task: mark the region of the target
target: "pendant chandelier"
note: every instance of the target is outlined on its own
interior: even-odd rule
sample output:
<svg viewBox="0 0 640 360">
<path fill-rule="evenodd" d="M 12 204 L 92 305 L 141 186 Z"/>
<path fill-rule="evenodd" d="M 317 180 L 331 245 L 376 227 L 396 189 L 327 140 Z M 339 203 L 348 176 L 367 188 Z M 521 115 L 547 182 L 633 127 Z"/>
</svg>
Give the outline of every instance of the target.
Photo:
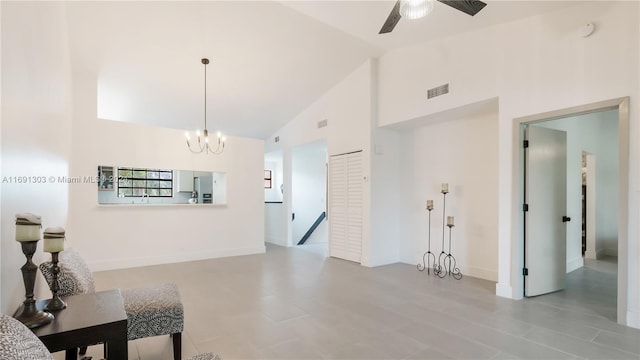
<svg viewBox="0 0 640 360">
<path fill-rule="evenodd" d="M 202 133 L 198 130 L 196 133 L 197 143 L 192 146 L 190 133 L 185 131 L 186 142 L 189 149 L 192 153 L 220 154 L 224 151 L 226 138 L 218 131 L 212 145 L 207 127 L 207 114 L 206 110 L 207 106 L 206 85 L 206 66 L 210 63 L 206 57 L 200 60 L 204 66 L 204 129 Z"/>
</svg>

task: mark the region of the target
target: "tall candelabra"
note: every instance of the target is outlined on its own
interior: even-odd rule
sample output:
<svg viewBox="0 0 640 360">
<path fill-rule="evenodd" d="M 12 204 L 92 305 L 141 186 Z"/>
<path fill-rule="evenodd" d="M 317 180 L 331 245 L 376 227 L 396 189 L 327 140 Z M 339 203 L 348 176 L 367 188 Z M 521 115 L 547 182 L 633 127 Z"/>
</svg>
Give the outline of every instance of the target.
<svg viewBox="0 0 640 360">
<path fill-rule="evenodd" d="M 430 246 L 431 238 L 430 234 L 431 222 L 431 212 L 433 209 L 433 200 L 427 200 L 427 210 L 429 211 L 428 240 L 428 249 L 423 255 L 423 259 L 422 264 L 417 265 L 418 270 L 423 272 L 426 267 L 429 275 L 429 269 L 431 266 L 431 261 L 433 258 L 433 270 L 435 275 L 441 278 L 445 277 L 448 275 L 458 280 L 462 278 L 461 272 L 457 265 L 456 259 L 451 252 L 451 245 L 452 229 L 454 226 L 454 220 L 453 216 L 446 216 L 446 197 L 449 192 L 448 184 L 443 182 L 441 191 L 443 198 L 442 221 L 443 223 L 442 228 L 441 251 L 436 261 L 435 254 L 431 252 Z M 445 227 L 449 227 L 448 252 L 445 250 Z"/>
<path fill-rule="evenodd" d="M 446 259 L 446 254 L 444 250 L 445 249 L 444 245 L 445 237 L 445 227 L 446 205 L 446 196 L 448 193 L 448 184 L 443 182 L 441 192 L 443 195 L 443 213 L 442 211 L 443 216 L 442 221 L 443 221 L 442 232 L 442 241 L 441 252 L 438 257 L 438 264 L 434 266 L 434 273 L 440 277 L 444 277 L 443 254 Z"/>
<path fill-rule="evenodd" d="M 435 267 L 435 254 L 430 251 L 431 235 L 431 230 L 430 232 L 431 224 L 431 212 L 433 209 L 433 200 L 427 200 L 427 205 L 426 207 L 428 211 L 428 250 L 423 255 L 423 259 L 422 264 L 417 264 L 418 271 L 424 271 L 426 268 L 429 275 L 430 274 L 431 262 L 432 258 Z"/>
<path fill-rule="evenodd" d="M 458 280 L 462 278 L 462 275 L 457 265 L 455 257 L 451 253 L 451 237 L 452 229 L 454 226 L 454 216 L 447 216 L 447 226 L 449 229 L 449 245 L 448 252 L 445 257 L 444 256 L 440 274 L 437 276 L 443 277 L 448 274 Z"/>
</svg>

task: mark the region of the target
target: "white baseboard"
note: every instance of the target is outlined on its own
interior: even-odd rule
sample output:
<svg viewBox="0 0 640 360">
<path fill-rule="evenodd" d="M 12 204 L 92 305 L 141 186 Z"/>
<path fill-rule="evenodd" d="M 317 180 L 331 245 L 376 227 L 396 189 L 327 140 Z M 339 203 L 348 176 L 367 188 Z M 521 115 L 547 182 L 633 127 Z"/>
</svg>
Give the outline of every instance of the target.
<svg viewBox="0 0 640 360">
<path fill-rule="evenodd" d="M 597 253 L 595 251 L 591 250 L 587 250 L 584 257 L 587 259 L 597 259 Z"/>
<path fill-rule="evenodd" d="M 474 267 L 465 267 L 462 272 L 464 277 L 466 275 L 472 277 L 497 282 L 498 280 L 498 272 L 495 270 L 486 269 Z"/>
<path fill-rule="evenodd" d="M 627 326 L 635 328 L 640 329 L 640 313 L 629 310 L 627 312 L 626 320 L 626 324 Z"/>
<path fill-rule="evenodd" d="M 286 247 L 287 246 L 286 239 L 279 238 L 267 236 L 265 239 L 265 242 L 277 245 Z"/>
<path fill-rule="evenodd" d="M 600 249 L 596 251 L 596 259 L 600 259 L 604 257 L 605 255 L 606 257 L 606 253 L 605 249 Z"/>
<path fill-rule="evenodd" d="M 375 267 L 387 265 L 396 263 L 400 262 L 398 258 L 396 257 L 391 257 L 389 256 L 383 257 L 377 256 L 379 257 L 370 257 L 366 263 L 366 266 L 363 261 L 361 262 L 364 266 L 371 267 Z"/>
<path fill-rule="evenodd" d="M 581 257 L 568 261 L 566 267 L 566 273 L 569 273 L 584 266 L 584 259 Z"/>
<path fill-rule="evenodd" d="M 512 299 L 516 299 L 513 295 L 513 291 L 512 287 L 508 284 L 506 284 L 498 282 L 496 285 L 496 295 L 502 297 Z"/>
<path fill-rule="evenodd" d="M 367 256 L 361 255 L 361 259 L 360 262 L 361 266 L 368 267 L 373 267 L 373 265 L 372 265 L 369 257 Z"/>
<path fill-rule="evenodd" d="M 139 267 L 164 264 L 185 262 L 225 257 L 248 255 L 265 253 L 266 249 L 264 245 L 255 247 L 243 248 L 219 249 L 204 251 L 177 253 L 167 255 L 143 257 L 136 257 L 112 259 L 93 261 L 87 261 L 89 268 L 93 271 L 101 271 Z"/>
<path fill-rule="evenodd" d="M 616 247 L 609 247 L 611 248 L 606 248 L 604 249 L 604 253 L 606 256 L 610 256 L 617 257 L 618 255 L 618 248 Z"/>
</svg>

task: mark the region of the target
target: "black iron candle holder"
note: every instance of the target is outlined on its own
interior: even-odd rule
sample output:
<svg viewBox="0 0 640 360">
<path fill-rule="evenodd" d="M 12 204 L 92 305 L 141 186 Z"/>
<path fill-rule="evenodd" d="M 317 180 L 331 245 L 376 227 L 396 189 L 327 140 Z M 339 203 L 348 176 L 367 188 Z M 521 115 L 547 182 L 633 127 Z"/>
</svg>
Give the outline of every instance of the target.
<svg viewBox="0 0 640 360">
<path fill-rule="evenodd" d="M 427 201 L 427 209 L 429 213 L 428 242 L 428 250 L 423 255 L 422 264 L 418 264 L 417 267 L 419 271 L 424 271 L 425 267 L 429 272 L 431 261 L 433 258 L 433 269 L 436 276 L 443 278 L 448 275 L 453 277 L 459 281 L 462 277 L 461 271 L 457 266 L 455 257 L 451 254 L 451 243 L 452 229 L 454 226 L 454 219 L 451 215 L 446 223 L 446 196 L 449 192 L 447 183 L 443 183 L 441 191 L 443 195 L 443 203 L 442 220 L 443 224 L 442 229 L 442 237 L 441 252 L 439 255 L 436 264 L 435 254 L 430 251 L 430 244 L 431 212 L 433 209 L 433 202 L 430 200 Z M 449 227 L 449 237 L 448 252 L 445 252 L 445 226 Z"/>
<path fill-rule="evenodd" d="M 431 260 L 433 258 L 433 266 L 435 267 L 435 254 L 430 251 L 430 241 L 431 235 L 430 237 L 431 219 L 431 212 L 434 207 L 427 205 L 428 215 L 428 250 L 423 255 L 423 259 L 422 264 L 417 264 L 417 269 L 420 271 L 424 271 L 426 268 L 428 273 L 430 276 Z M 435 274 L 435 268 L 434 272 Z"/>
<path fill-rule="evenodd" d="M 449 244 L 448 253 L 444 256 L 440 273 L 436 274 L 442 278 L 448 275 L 453 277 L 454 279 L 459 280 L 463 277 L 460 270 L 457 266 L 456 258 L 451 254 L 451 233 L 454 226 L 453 224 L 447 224 L 447 227 L 449 227 Z"/>
<path fill-rule="evenodd" d="M 55 318 L 52 314 L 41 311 L 36 308 L 36 301 L 33 292 L 36 278 L 37 266 L 32 260 L 34 254 L 37 248 L 38 239 L 34 241 L 21 241 L 22 250 L 26 257 L 27 261 L 21 268 L 25 289 L 26 297 L 21 308 L 15 318 L 23 323 L 29 328 L 35 328 L 49 323 Z"/>
<path fill-rule="evenodd" d="M 446 258 L 446 253 L 444 252 L 445 230 L 446 206 L 446 196 L 448 192 L 448 184 L 445 188 L 444 183 L 441 192 L 443 195 L 443 216 L 442 220 L 443 224 L 442 229 L 442 239 L 441 252 L 438 257 L 438 263 L 436 266 L 434 263 L 434 273 L 440 277 L 444 277 L 443 256 Z"/>
<path fill-rule="evenodd" d="M 59 252 L 52 252 L 52 283 L 50 287 L 52 294 L 52 299 L 50 299 L 44 308 L 44 310 L 49 311 L 55 311 L 65 309 L 67 305 L 58 295 L 59 289 L 58 277 L 60 270 L 58 263 Z"/>
</svg>

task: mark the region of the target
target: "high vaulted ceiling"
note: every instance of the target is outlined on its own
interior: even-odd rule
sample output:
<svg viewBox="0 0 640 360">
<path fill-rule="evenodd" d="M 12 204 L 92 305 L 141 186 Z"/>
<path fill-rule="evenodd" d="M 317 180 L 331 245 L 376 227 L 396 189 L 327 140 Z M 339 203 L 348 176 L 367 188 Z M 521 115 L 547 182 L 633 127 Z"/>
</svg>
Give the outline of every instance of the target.
<svg viewBox="0 0 640 360">
<path fill-rule="evenodd" d="M 98 82 L 98 114 L 100 118 L 188 130 L 202 128 L 204 124 L 204 68 L 199 59 L 206 57 L 212 61 L 207 68 L 207 123 L 210 131 L 220 130 L 232 136 L 266 138 L 293 118 L 370 57 L 378 57 L 390 50 L 570 6 L 576 1 L 484 1 L 489 4 L 477 16 L 471 17 L 440 3 L 435 4 L 435 11 L 426 18 L 415 20 L 402 19 L 391 34 L 377 35 L 395 1 L 285 1 L 71 2 L 67 3 L 67 17 L 73 65 L 96 75 Z"/>
</svg>

